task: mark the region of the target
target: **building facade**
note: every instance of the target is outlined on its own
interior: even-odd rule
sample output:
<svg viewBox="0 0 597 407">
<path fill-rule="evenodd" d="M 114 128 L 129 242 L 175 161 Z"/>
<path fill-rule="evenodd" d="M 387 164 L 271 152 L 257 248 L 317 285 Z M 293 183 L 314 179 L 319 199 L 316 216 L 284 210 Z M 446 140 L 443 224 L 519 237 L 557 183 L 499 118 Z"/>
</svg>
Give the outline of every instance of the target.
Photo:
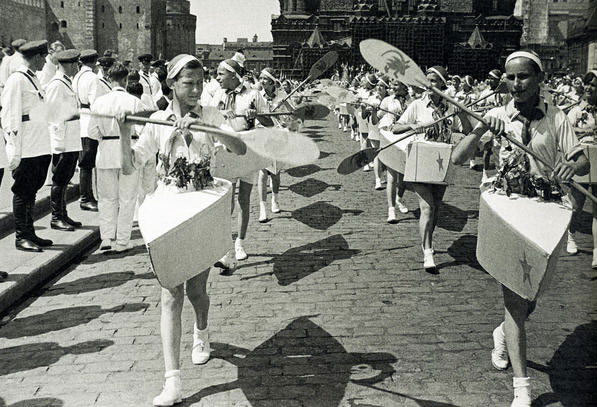
<svg viewBox="0 0 597 407">
<path fill-rule="evenodd" d="M 246 69 L 260 72 L 264 67 L 273 67 L 273 55 L 272 42 L 260 42 L 257 35 L 254 35 L 250 42 L 248 38 L 238 38 L 236 42 L 228 41 L 228 38 L 224 38 L 222 44 L 196 44 L 195 54 L 201 59 L 205 67 L 212 68 L 216 68 L 221 61 L 232 58 L 238 50 L 243 50 L 246 59 L 245 64 Z"/>
<path fill-rule="evenodd" d="M 0 0 L 0 44 L 5 45 L 15 38 L 37 39 L 46 38 L 50 41 L 62 41 L 66 46 L 80 49 L 91 48 L 96 49 L 101 53 L 107 50 L 113 51 L 123 59 L 133 60 L 138 54 L 151 53 L 157 58 L 170 58 L 176 54 L 184 52 L 189 53 L 194 52 L 196 17 L 190 13 L 190 5 L 188 0 Z"/>
</svg>

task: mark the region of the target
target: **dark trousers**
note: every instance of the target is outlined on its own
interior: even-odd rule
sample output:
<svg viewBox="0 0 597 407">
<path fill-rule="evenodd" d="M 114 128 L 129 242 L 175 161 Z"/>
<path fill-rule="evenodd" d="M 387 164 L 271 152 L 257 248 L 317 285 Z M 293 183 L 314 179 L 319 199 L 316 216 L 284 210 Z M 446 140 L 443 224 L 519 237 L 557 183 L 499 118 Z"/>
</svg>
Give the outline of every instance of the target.
<svg viewBox="0 0 597 407">
<path fill-rule="evenodd" d="M 74 175 L 79 155 L 79 152 L 64 152 L 66 153 L 54 154 L 52 156 L 52 185 L 50 197 L 51 199 L 52 221 L 66 218 L 66 189 L 69 182 Z"/>
<path fill-rule="evenodd" d="M 93 195 L 92 183 L 92 171 L 95 166 L 98 146 L 98 142 L 99 141 L 84 137 L 81 139 L 82 145 L 82 150 L 79 154 L 80 180 L 80 187 L 81 203 L 92 202 L 97 202 Z"/>
<path fill-rule="evenodd" d="M 13 193 L 13 214 L 15 221 L 16 239 L 27 238 L 35 235 L 32 212 L 35 204 L 36 193 L 44 184 L 51 159 L 50 154 L 41 156 L 26 158 L 22 158 L 20 164 L 12 173 L 14 183 L 11 189 Z"/>
</svg>

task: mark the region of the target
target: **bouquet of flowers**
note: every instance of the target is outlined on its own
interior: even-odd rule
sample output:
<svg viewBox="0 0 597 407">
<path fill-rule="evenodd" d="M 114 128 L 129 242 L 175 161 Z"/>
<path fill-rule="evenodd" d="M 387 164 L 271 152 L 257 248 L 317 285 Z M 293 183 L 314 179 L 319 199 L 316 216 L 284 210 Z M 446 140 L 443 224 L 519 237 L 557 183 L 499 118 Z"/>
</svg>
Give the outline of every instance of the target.
<svg viewBox="0 0 597 407">
<path fill-rule="evenodd" d="M 213 185 L 214 180 L 210 172 L 210 156 L 207 154 L 202 154 L 200 157 L 190 161 L 184 155 L 178 155 L 171 166 L 169 157 L 161 154 L 159 158 L 162 160 L 165 174 L 164 182 L 167 186 L 173 183 L 179 188 L 187 188 L 191 183 L 195 190 L 201 190 Z"/>
<path fill-rule="evenodd" d="M 540 176 L 530 174 L 530 165 L 529 158 L 525 152 L 517 148 L 511 150 L 511 154 L 504 160 L 492 184 L 493 190 L 502 190 L 508 197 L 513 193 L 530 197 L 535 197 L 539 196 L 545 200 L 560 201 L 564 193 L 556 182 Z"/>
</svg>

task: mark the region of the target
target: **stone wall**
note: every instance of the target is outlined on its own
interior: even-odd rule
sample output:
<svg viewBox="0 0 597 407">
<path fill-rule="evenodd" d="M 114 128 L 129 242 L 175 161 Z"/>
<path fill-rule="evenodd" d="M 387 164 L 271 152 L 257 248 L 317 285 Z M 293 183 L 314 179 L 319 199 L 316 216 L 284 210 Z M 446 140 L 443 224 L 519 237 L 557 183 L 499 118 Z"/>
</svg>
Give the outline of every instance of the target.
<svg viewBox="0 0 597 407">
<path fill-rule="evenodd" d="M 0 45 L 7 46 L 15 39 L 22 38 L 30 40 L 46 39 L 46 9 L 44 0 L 0 0 Z"/>
<path fill-rule="evenodd" d="M 80 49 L 91 48 L 95 48 L 93 8 L 94 4 L 93 0 L 72 0 L 68 1 L 60 0 L 46 0 L 46 12 L 47 38 L 49 42 L 60 40 L 68 48 L 76 48 Z M 88 24 L 92 25 L 89 30 Z"/>
</svg>

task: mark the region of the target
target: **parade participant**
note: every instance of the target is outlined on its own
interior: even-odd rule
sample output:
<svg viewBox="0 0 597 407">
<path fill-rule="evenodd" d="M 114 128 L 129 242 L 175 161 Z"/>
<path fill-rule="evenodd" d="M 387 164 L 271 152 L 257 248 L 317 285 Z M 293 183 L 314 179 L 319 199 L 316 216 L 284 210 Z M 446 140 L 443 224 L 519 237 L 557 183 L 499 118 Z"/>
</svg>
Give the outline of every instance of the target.
<svg viewBox="0 0 597 407">
<path fill-rule="evenodd" d="M 540 96 L 540 85 L 544 77 L 541 59 L 531 51 L 516 51 L 507 57 L 505 66 L 506 72 L 506 82 L 513 99 L 506 105 L 490 110 L 485 117 L 489 126 L 480 123 L 454 150 L 453 156 L 454 162 L 462 162 L 472 153 L 481 136 L 490 130 L 493 135 L 501 135 L 508 129 L 509 135 L 527 146 L 555 169 L 551 172 L 533 158 L 529 156 L 530 172 L 546 179 L 554 178 L 560 182 L 567 182 L 575 174 L 582 175 L 588 172 L 588 161 L 580 148 L 572 127 L 565 114 L 558 108 L 545 102 Z M 521 297 L 502 285 L 505 309 L 505 319 L 493 332 L 494 348 L 491 354 L 492 365 L 499 370 L 507 369 L 508 363 L 512 364 L 513 375 L 514 399 L 511 407 L 531 407 L 530 379 L 527 373 L 527 347 L 525 321 L 535 307 L 535 302 L 531 302 Z M 501 162 L 509 156 L 516 153 L 516 149 L 502 136 L 500 154 Z M 523 124 L 512 125 L 516 120 Z"/>
<path fill-rule="evenodd" d="M 370 112 L 365 105 L 361 103 L 356 113 L 356 117 L 358 126 L 360 145 L 360 149 L 364 150 L 370 146 L 367 140 L 369 131 L 368 118 Z M 360 101 L 367 101 L 372 95 L 373 90 L 377 84 L 377 77 L 372 74 L 365 74 L 361 81 L 361 85 L 357 92 L 357 99 Z M 370 171 L 372 166 L 368 164 L 363 167 L 364 172 Z"/>
<path fill-rule="evenodd" d="M 137 56 L 141 66 L 138 72 L 140 78 L 139 82 L 143 85 L 144 91 L 149 97 L 153 99 L 153 91 L 150 80 L 150 74 L 151 62 L 153 58 L 152 54 L 146 53 L 148 54 L 144 54 Z"/>
<path fill-rule="evenodd" d="M 220 85 L 216 78 L 217 78 L 217 73 L 216 69 L 209 69 L 209 74 L 206 78 L 203 89 L 201 97 L 201 106 L 208 106 L 211 102 L 212 99 L 216 92 L 220 87 Z"/>
<path fill-rule="evenodd" d="M 156 107 L 160 110 L 165 110 L 169 104 L 171 100 L 171 89 L 167 85 L 166 81 L 167 75 L 166 66 L 161 66 L 156 68 L 156 72 L 160 81 L 160 89 L 161 97 L 156 103 Z"/>
<path fill-rule="evenodd" d="M 140 98 L 144 105 L 147 106 L 147 110 L 158 110 L 152 97 L 144 91 Z M 127 86 L 137 83 L 141 84 L 143 87 L 143 83 L 139 74 L 137 71 L 130 71 L 127 78 Z"/>
<path fill-rule="evenodd" d="M 477 99 L 476 95 L 473 90 L 474 84 L 474 79 L 468 75 L 464 77 L 461 90 L 455 94 L 455 99 L 465 105 L 469 105 Z M 474 157 L 469 161 L 469 167 L 473 170 L 476 166 L 476 161 Z"/>
<path fill-rule="evenodd" d="M 161 99 L 163 95 L 162 91 L 161 82 L 158 73 L 159 68 L 163 67 L 166 61 L 162 60 L 156 60 L 151 63 L 150 84 L 153 97 L 153 100 L 157 108 L 157 101 Z"/>
<path fill-rule="evenodd" d="M 53 242 L 48 239 L 42 239 L 36 235 L 33 223 L 33 211 L 37 191 L 43 186 L 51 159 L 50 138 L 48 132 L 48 124 L 44 117 L 29 116 L 42 108 L 44 97 L 41 85 L 33 72 L 42 69 L 47 53 L 47 41 L 30 41 L 21 46 L 23 64 L 8 78 L 2 96 L 2 106 L 1 117 L 2 127 L 7 134 L 6 149 L 9 163 L 8 167 L 12 172 L 14 183 L 11 189 L 13 193 L 13 215 L 15 220 L 16 238 L 16 248 L 25 251 L 41 252 L 43 247 L 51 246 Z"/>
<path fill-rule="evenodd" d="M 280 171 L 275 164 L 272 167 L 260 170 L 258 176 L 258 188 L 260 203 L 259 222 L 266 222 L 268 219 L 266 207 L 267 197 L 267 185 L 268 177 L 271 181 L 272 195 L 271 209 L 273 213 L 280 213 L 278 196 L 280 185 Z M 275 72 L 272 68 L 266 68 L 262 70 L 259 78 L 262 88 L 261 94 L 267 103 L 268 107 L 267 111 L 271 111 L 277 99 L 282 99 L 287 95 L 281 90 L 277 89 L 278 80 L 276 79 Z M 278 127 L 290 127 L 294 126 L 296 121 L 287 116 L 279 120 L 276 118 L 272 119 Z M 291 111 L 295 109 L 287 100 L 279 111 Z"/>
<path fill-rule="evenodd" d="M 402 199 L 406 189 L 406 185 L 404 181 L 404 175 L 391 168 L 386 166 L 387 176 L 387 181 L 386 192 L 388 207 L 388 215 L 387 222 L 391 224 L 397 223 L 395 207 L 397 206 L 402 215 L 408 213 L 408 209 L 402 201 Z M 405 98 L 408 94 L 407 87 L 398 81 L 393 81 L 390 93 L 382 102 L 386 107 L 388 111 L 392 112 L 395 114 L 386 113 L 380 120 L 378 124 L 380 130 L 390 130 L 405 109 Z"/>
<path fill-rule="evenodd" d="M 79 177 L 80 201 L 80 209 L 88 211 L 98 211 L 97 202 L 93 194 L 93 170 L 95 166 L 98 144 L 97 140 L 90 138 L 88 134 L 90 116 L 82 114 L 80 120 L 80 132 L 82 148 L 79 158 L 79 166 L 80 170 Z M 81 68 L 73 80 L 73 89 L 75 90 L 81 109 L 88 110 L 95 99 L 110 91 L 110 85 L 105 83 L 105 78 L 99 79 L 94 72 L 98 58 L 97 51 L 92 49 L 86 49 L 81 51 L 80 58 Z"/>
<path fill-rule="evenodd" d="M 5 83 L 8 78 L 9 74 L 8 75 L 11 57 L 14 55 L 14 49 L 11 45 L 2 49 L 3 55 L 4 55 L 0 63 L 0 97 L 5 84 Z"/>
<path fill-rule="evenodd" d="M 379 121 L 385 113 L 379 111 L 378 107 L 385 110 L 388 110 L 388 105 L 383 103 L 384 99 L 388 96 L 389 78 L 382 76 L 380 76 L 374 91 L 366 101 L 366 110 L 368 113 L 368 138 L 367 142 L 369 146 L 378 149 L 380 146 L 380 134 L 378 125 Z M 381 176 L 383 171 L 381 162 L 377 156 L 373 163 L 373 167 L 375 178 L 375 184 L 374 188 L 377 190 L 382 190 L 383 188 Z"/>
<path fill-rule="evenodd" d="M 445 93 L 451 97 L 455 97 L 461 89 L 461 80 L 460 76 L 456 75 L 454 75 L 451 79 Z"/>
<path fill-rule="evenodd" d="M 6 81 L 11 74 L 19 69 L 23 65 L 24 61 L 22 50 L 20 49 L 27 41 L 24 39 L 17 39 L 12 42 L 11 45 L 15 52 L 10 58 L 8 64 L 7 71 L 3 74 L 5 78 L 4 84 Z"/>
<path fill-rule="evenodd" d="M 413 188 L 418 197 L 420 210 L 419 227 L 424 258 L 424 267 L 427 271 L 434 272 L 436 267 L 433 256 L 434 250 L 432 242 L 433 234 L 439 218 L 439 211 L 446 189 L 446 185 L 419 183 L 411 183 Z M 414 100 L 407 108 L 396 124 L 392 129 L 394 133 L 400 133 L 411 130 L 418 130 L 425 125 L 445 116 L 455 113 L 454 107 L 446 102 L 440 97 L 434 93 L 426 93 L 422 98 Z M 451 142 L 452 132 L 467 133 L 470 129 L 470 124 L 466 116 L 459 114 L 426 129 L 413 139 L 421 139 L 447 143 Z M 436 66 L 429 68 L 426 74 L 431 84 L 441 90 L 445 90 L 447 86 L 447 71 L 442 66 Z"/>
<path fill-rule="evenodd" d="M 9 167 L 8 166 L 8 159 L 6 154 L 5 139 L 6 136 L 1 126 L 0 127 L 0 188 L 1 186 L 5 168 Z M 6 280 L 8 277 L 8 273 L 4 272 L 5 271 L 0 270 L 0 282 Z"/>
<path fill-rule="evenodd" d="M 99 142 L 96 163 L 98 200 L 99 206 L 99 223 L 101 239 L 100 250 L 112 250 L 118 252 L 123 252 L 132 249 L 130 241 L 139 182 L 139 172 L 135 171 L 128 176 L 123 173 L 121 167 L 120 146 L 119 142 L 120 130 L 115 120 L 92 116 L 89 126 L 89 136 Z M 145 110 L 145 106 L 139 99 L 125 91 L 129 72 L 121 63 L 115 63 L 108 72 L 112 91 L 96 99 L 91 106 L 91 112 L 113 115 L 123 112 L 137 113 Z"/>
<path fill-rule="evenodd" d="M 165 111 L 155 112 L 150 118 L 175 121 L 176 132 L 170 127 L 151 124 L 146 125 L 138 142 L 132 147 L 133 165 L 139 169 L 147 160 L 159 154 L 160 184 L 163 184 L 166 176 L 167 166 L 162 157 L 166 156 L 173 162 L 176 154 L 183 154 L 190 162 L 208 152 L 213 160 L 214 150 L 214 141 L 218 136 L 187 130 L 191 124 L 200 122 L 201 112 L 199 101 L 203 84 L 203 72 L 201 63 L 195 57 L 188 55 L 178 55 L 168 63 L 168 85 L 173 91 L 173 101 Z M 195 313 L 195 322 L 193 330 L 193 344 L 191 356 L 194 364 L 205 364 L 209 359 L 211 350 L 209 342 L 208 325 L 209 297 L 207 293 L 207 283 L 209 268 L 177 287 L 171 289 L 161 288 L 161 317 L 160 330 L 162 339 L 165 370 L 165 383 L 162 393 L 153 399 L 154 406 L 170 406 L 182 400 L 182 387 L 180 373 L 180 345 L 182 332 L 181 319 L 185 289 Z M 133 128 L 120 120 L 121 138 L 130 137 Z M 225 146 L 235 153 L 241 153 L 232 146 Z M 190 257 L 195 253 L 188 253 Z"/>
<path fill-rule="evenodd" d="M 65 48 L 63 44 L 59 41 L 56 41 L 51 44 L 49 49 L 49 53 L 46 58 L 46 61 L 43 68 L 37 75 L 44 90 L 46 86 L 54 77 L 58 69 L 59 64 L 55 57 L 56 53 L 64 50 Z"/>
<path fill-rule="evenodd" d="M 99 79 L 104 81 L 104 83 L 110 83 L 107 77 L 107 73 L 111 67 L 117 60 L 111 56 L 106 56 L 104 52 L 104 56 L 100 57 L 97 62 L 99 67 L 98 69 L 97 76 Z M 109 92 L 110 88 L 106 93 Z"/>
<path fill-rule="evenodd" d="M 66 120 L 63 115 L 55 112 L 49 119 L 49 130 L 52 152 L 52 184 L 50 196 L 52 213 L 51 228 L 64 231 L 74 231 L 76 227 L 82 227 L 81 223 L 70 218 L 67 213 L 66 204 L 66 194 L 68 184 L 74 175 L 81 146 L 79 118 Z M 55 75 L 48 83 L 46 89 L 46 102 L 56 109 L 64 110 L 66 114 L 78 111 L 78 103 L 76 94 L 73 89 L 71 80 L 79 70 L 78 64 L 80 52 L 73 49 L 55 52 L 54 57 L 59 65 Z M 59 122 L 54 118 L 60 118 Z"/>
<path fill-rule="evenodd" d="M 259 91 L 248 88 L 242 79 L 243 69 L 236 61 L 229 59 L 221 62 L 217 69 L 217 78 L 221 87 L 214 96 L 210 105 L 218 107 L 227 117 L 226 124 L 236 131 L 248 130 L 255 127 L 256 112 L 266 112 L 268 108 L 265 100 Z M 235 256 L 237 260 L 243 260 L 248 257 L 243 245 L 248 226 L 250 210 L 250 198 L 253 185 L 255 181 L 255 174 L 250 174 L 239 179 L 238 201 L 240 208 L 238 235 L 235 242 Z M 216 264 L 224 269 L 230 268 L 230 262 L 227 255 Z M 231 180 L 234 184 L 236 180 Z M 234 209 L 234 203 L 231 208 Z"/>
<path fill-rule="evenodd" d="M 489 87 L 480 92 L 479 99 L 482 99 L 494 92 L 495 92 L 502 78 L 502 72 L 498 69 L 494 69 L 489 72 L 487 80 Z M 494 144 L 488 141 L 483 148 L 483 173 L 482 178 L 484 183 L 489 177 L 488 173 L 491 163 L 492 148 Z M 504 97 L 500 92 L 496 92 L 479 103 L 479 107 L 485 107 L 492 108 L 502 106 L 507 102 Z M 469 163 L 470 167 L 474 168 L 476 164 L 473 156 Z"/>
<path fill-rule="evenodd" d="M 577 136 L 582 142 L 595 142 L 596 133 L 597 129 L 596 124 L 597 120 L 597 70 L 592 70 L 587 73 L 583 79 L 586 89 L 579 104 L 572 107 L 567 116 L 574 129 Z M 579 251 L 574 238 L 574 234 L 577 230 L 577 223 L 582 212 L 585 202 L 585 196 L 574 189 L 570 191 L 575 204 L 572 220 L 568 234 L 567 247 L 568 254 L 575 254 Z M 597 268 L 597 207 L 593 203 L 593 214 L 592 227 L 593 245 L 592 268 Z M 593 186 L 593 193 L 597 189 Z"/>
</svg>

